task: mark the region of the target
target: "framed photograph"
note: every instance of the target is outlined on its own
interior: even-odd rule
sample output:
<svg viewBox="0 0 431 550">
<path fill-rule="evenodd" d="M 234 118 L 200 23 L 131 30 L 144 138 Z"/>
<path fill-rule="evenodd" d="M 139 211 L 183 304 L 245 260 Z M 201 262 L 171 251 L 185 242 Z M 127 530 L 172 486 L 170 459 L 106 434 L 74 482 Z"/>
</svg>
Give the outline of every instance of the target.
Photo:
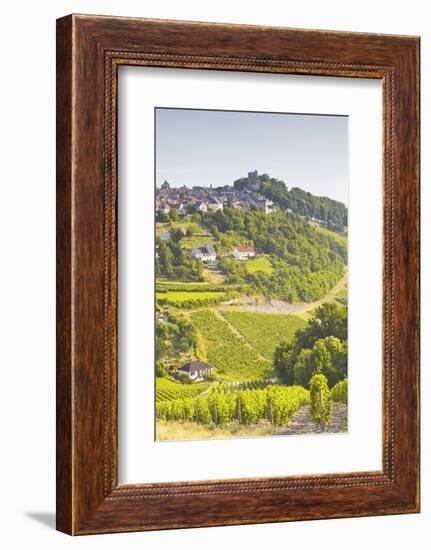
<svg viewBox="0 0 431 550">
<path fill-rule="evenodd" d="M 57 528 L 70 535 L 419 512 L 419 38 L 413 37 L 202 23 L 73 15 L 57 20 Z"/>
</svg>

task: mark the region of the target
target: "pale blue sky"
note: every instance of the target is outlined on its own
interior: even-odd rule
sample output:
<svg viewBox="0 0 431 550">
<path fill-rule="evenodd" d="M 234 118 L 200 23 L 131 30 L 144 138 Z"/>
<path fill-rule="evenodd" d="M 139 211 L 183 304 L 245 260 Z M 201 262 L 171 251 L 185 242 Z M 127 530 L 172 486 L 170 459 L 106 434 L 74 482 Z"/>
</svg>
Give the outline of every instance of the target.
<svg viewBox="0 0 431 550">
<path fill-rule="evenodd" d="M 300 187 L 318 196 L 327 196 L 347 204 L 348 196 L 348 117 L 340 116 L 196 110 L 156 108 L 156 182 L 159 187 L 165 179 L 174 187 L 200 185 L 213 187 L 228 184 L 241 177 L 246 177 L 248 172 L 257 169 L 259 174 L 265 173 L 283 180 L 289 188 Z"/>
</svg>

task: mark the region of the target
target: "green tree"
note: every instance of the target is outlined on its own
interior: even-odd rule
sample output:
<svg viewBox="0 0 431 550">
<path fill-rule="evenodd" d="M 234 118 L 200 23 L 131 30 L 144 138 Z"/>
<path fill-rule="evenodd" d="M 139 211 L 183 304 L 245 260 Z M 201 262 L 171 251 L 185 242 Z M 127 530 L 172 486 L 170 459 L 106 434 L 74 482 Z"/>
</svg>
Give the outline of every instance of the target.
<svg viewBox="0 0 431 550">
<path fill-rule="evenodd" d="M 347 375 L 347 361 L 348 357 L 347 348 L 347 341 L 342 341 L 338 338 L 334 336 L 328 336 L 323 341 L 324 344 L 330 355 L 330 367 L 323 371 L 328 380 L 330 387 L 334 386 L 339 381 L 344 379 Z"/>
<path fill-rule="evenodd" d="M 324 341 L 318 340 L 314 345 L 312 349 L 312 354 L 311 358 L 314 369 L 314 371 L 319 373 L 323 372 L 323 373 L 331 369 L 331 356 L 326 346 Z"/>
<path fill-rule="evenodd" d="M 196 355 L 199 346 L 197 332 L 195 328 L 185 316 L 181 315 L 176 315 L 170 314 L 167 320 L 162 323 L 157 323 L 156 328 L 156 360 L 177 359 L 179 353 L 183 353 L 192 356 Z"/>
<path fill-rule="evenodd" d="M 172 208 L 169 213 L 169 217 L 171 221 L 175 222 L 178 221 L 179 217 L 179 213 L 177 208 Z"/>
<path fill-rule="evenodd" d="M 317 340 L 323 339 L 329 336 L 333 336 L 341 340 L 347 340 L 347 308 L 340 304 L 329 302 L 322 305 L 313 312 L 312 316 L 305 328 L 297 332 L 297 342 L 300 348 L 306 347 L 311 348 Z"/>
<path fill-rule="evenodd" d="M 170 219 L 168 214 L 164 212 L 159 211 L 157 217 L 157 221 L 161 223 L 167 223 L 169 220 Z"/>
<path fill-rule="evenodd" d="M 293 379 L 292 383 L 308 388 L 310 379 L 314 371 L 315 371 L 313 357 L 313 351 L 309 349 L 302 349 L 298 356 L 296 361 L 293 367 Z"/>
<path fill-rule="evenodd" d="M 196 260 L 195 261 L 195 265 L 196 275 L 198 280 L 203 280 L 203 264 L 202 260 L 198 259 Z"/>
<path fill-rule="evenodd" d="M 294 340 L 289 344 L 281 344 L 276 349 L 274 355 L 273 366 L 280 381 L 287 384 L 299 384 L 308 388 L 309 381 L 314 372 L 321 372 L 327 377 L 331 386 L 347 376 L 347 308 L 329 303 L 322 306 L 315 311 L 305 327 L 296 332 Z"/>
<path fill-rule="evenodd" d="M 160 268 L 160 273 L 166 276 L 171 276 L 173 272 L 173 263 L 174 257 L 167 243 L 161 240 L 158 245 L 158 254 L 159 256 L 158 261 Z"/>
<path fill-rule="evenodd" d="M 168 368 L 159 361 L 156 361 L 156 370 L 155 368 L 156 376 L 159 377 L 166 377 L 168 374 L 169 373 Z"/>
<path fill-rule="evenodd" d="M 175 243 L 179 243 L 184 236 L 184 234 L 181 228 L 171 229 L 170 236 L 171 240 L 175 242 Z"/>
<path fill-rule="evenodd" d="M 283 342 L 276 347 L 274 352 L 273 367 L 278 378 L 282 383 L 290 385 L 294 384 L 293 375 L 290 371 L 286 369 L 288 359 L 293 349 L 293 345 L 290 343 Z"/>
</svg>

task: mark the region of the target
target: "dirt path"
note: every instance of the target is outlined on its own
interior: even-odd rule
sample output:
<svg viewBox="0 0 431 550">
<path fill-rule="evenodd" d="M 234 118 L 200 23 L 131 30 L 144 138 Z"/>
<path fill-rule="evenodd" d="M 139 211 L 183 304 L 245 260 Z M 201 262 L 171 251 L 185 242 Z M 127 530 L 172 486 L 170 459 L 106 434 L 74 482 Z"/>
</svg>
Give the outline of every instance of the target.
<svg viewBox="0 0 431 550">
<path fill-rule="evenodd" d="M 249 348 L 253 350 L 255 354 L 263 360 L 267 362 L 268 362 L 268 359 L 263 356 L 264 355 L 259 354 L 255 348 L 252 345 L 241 333 L 231 322 L 227 319 L 215 308 L 211 309 L 217 317 L 226 323 L 229 327 L 242 342 L 245 345 Z"/>
<path fill-rule="evenodd" d="M 213 311 L 216 316 L 223 321 L 228 324 L 229 328 L 242 340 L 243 340 L 246 345 L 251 348 L 252 347 L 249 343 L 232 323 L 228 322 L 230 321 L 224 317 L 218 310 L 214 308 Z"/>
<path fill-rule="evenodd" d="M 288 427 L 282 427 L 277 431 L 277 435 L 308 434 L 321 433 L 320 427 L 311 417 L 309 405 L 305 405 L 298 410 L 292 417 Z M 347 406 L 340 403 L 334 403 L 333 408 L 333 413 L 331 423 L 325 428 L 324 433 L 337 433 L 347 431 Z"/>
<path fill-rule="evenodd" d="M 332 300 L 339 291 L 346 286 L 347 282 L 348 274 L 347 271 L 342 278 L 338 282 L 324 297 L 317 301 L 310 303 L 293 303 L 293 304 L 280 300 L 272 298 L 271 301 L 263 304 L 253 305 L 255 298 L 250 298 L 250 305 L 234 306 L 219 306 L 219 309 L 224 310 L 223 309 L 235 311 L 247 311 L 267 313 L 288 313 L 286 314 L 300 313 L 312 310 L 319 306 L 323 303 Z M 244 301 L 243 297 L 240 301 Z"/>
</svg>

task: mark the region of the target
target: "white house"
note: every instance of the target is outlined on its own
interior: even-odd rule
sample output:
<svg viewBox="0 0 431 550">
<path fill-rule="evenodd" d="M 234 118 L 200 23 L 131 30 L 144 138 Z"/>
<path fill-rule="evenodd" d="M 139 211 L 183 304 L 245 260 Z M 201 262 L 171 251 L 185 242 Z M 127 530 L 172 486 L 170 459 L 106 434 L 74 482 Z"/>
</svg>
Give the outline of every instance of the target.
<svg viewBox="0 0 431 550">
<path fill-rule="evenodd" d="M 262 199 L 258 199 L 256 202 L 258 208 L 267 214 L 272 213 L 276 208 L 273 202 L 274 201 L 264 198 Z"/>
<path fill-rule="evenodd" d="M 166 214 L 170 214 L 169 213 L 171 209 L 170 206 L 166 203 L 160 203 L 160 205 L 158 209 L 161 212 Z"/>
<path fill-rule="evenodd" d="M 208 210 L 208 209 L 207 205 L 203 202 L 197 202 L 195 206 L 197 212 L 207 212 Z"/>
<path fill-rule="evenodd" d="M 218 210 L 223 210 L 223 204 L 217 199 L 212 199 L 211 202 L 208 203 L 208 208 L 211 210 L 217 211 Z"/>
<path fill-rule="evenodd" d="M 191 379 L 196 381 L 198 380 L 202 380 L 208 377 L 211 373 L 212 369 L 210 365 L 202 361 L 196 360 L 184 365 L 177 370 L 188 374 Z"/>
<path fill-rule="evenodd" d="M 165 241 L 169 240 L 170 236 L 170 232 L 168 231 L 164 231 L 160 234 L 160 238 L 164 241 Z"/>
<path fill-rule="evenodd" d="M 179 206 L 178 211 L 180 215 L 186 215 L 187 213 L 187 205 L 183 203 Z"/>
<path fill-rule="evenodd" d="M 190 257 L 194 259 L 199 259 L 205 262 L 214 262 L 216 259 L 216 252 L 214 247 L 212 244 L 208 244 L 202 247 L 197 247 L 192 250 Z"/>
<path fill-rule="evenodd" d="M 236 246 L 233 250 L 232 254 L 236 259 L 241 260 L 246 260 L 244 259 L 255 257 L 255 251 L 254 249 L 250 247 Z"/>
</svg>

